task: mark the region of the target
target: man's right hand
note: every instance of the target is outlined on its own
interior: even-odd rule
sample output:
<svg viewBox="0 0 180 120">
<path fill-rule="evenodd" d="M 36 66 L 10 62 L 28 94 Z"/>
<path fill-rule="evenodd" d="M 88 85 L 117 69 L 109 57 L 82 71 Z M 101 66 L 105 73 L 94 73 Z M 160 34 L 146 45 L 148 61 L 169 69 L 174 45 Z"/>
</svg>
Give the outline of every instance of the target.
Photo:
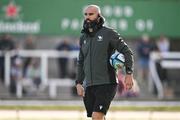
<svg viewBox="0 0 180 120">
<path fill-rule="evenodd" d="M 78 95 L 82 97 L 84 97 L 85 94 L 83 86 L 81 84 L 77 84 L 76 86 L 77 92 Z"/>
</svg>

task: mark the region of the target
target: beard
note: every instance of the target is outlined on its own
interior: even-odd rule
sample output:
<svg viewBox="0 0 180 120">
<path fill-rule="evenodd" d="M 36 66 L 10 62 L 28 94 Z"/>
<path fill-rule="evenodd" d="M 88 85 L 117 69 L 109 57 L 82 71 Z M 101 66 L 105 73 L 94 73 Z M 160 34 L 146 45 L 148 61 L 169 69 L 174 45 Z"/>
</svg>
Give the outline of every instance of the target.
<svg viewBox="0 0 180 120">
<path fill-rule="evenodd" d="M 97 28 L 98 24 L 98 19 L 92 20 L 86 19 L 88 20 L 84 20 L 83 27 L 83 29 L 87 32 L 89 32 L 89 29 L 92 29 L 93 31 Z"/>
<path fill-rule="evenodd" d="M 105 20 L 104 17 L 101 16 L 96 19 L 94 20 L 88 20 L 90 19 L 84 20 L 83 27 L 82 32 L 81 30 L 82 34 L 84 32 L 88 34 L 92 34 L 93 33 L 99 29 L 103 26 Z"/>
</svg>

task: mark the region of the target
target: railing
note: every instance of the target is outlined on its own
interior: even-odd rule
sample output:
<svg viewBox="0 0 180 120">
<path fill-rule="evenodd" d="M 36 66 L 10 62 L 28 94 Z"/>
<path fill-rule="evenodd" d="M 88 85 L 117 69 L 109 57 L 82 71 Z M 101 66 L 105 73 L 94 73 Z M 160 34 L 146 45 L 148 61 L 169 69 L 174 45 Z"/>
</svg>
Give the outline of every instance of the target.
<svg viewBox="0 0 180 120">
<path fill-rule="evenodd" d="M 9 86 L 11 81 L 10 82 L 10 77 L 11 71 L 10 73 L 11 67 L 11 58 L 16 55 L 23 57 L 38 57 L 40 58 L 41 68 L 41 80 L 42 78 L 41 86 L 47 86 L 48 84 L 49 79 L 48 76 L 48 60 L 49 58 L 53 58 L 66 57 L 71 59 L 76 58 L 77 58 L 78 52 L 79 51 L 72 51 L 68 52 L 66 51 L 48 50 L 14 50 L 12 51 L 0 51 L 0 56 L 3 56 L 4 54 L 5 60 L 5 85 L 8 86 Z M 22 84 L 21 82 L 17 82 L 17 87 L 16 96 L 19 98 L 23 97 L 22 96 Z M 57 94 L 55 93 L 49 92 L 53 95 L 49 95 L 55 97 L 53 96 Z M 59 81 L 61 81 L 60 79 Z"/>
<path fill-rule="evenodd" d="M 10 85 L 10 81 L 11 59 L 14 55 L 18 55 L 22 57 L 38 57 L 40 58 L 41 68 L 41 78 L 42 80 L 41 85 L 46 87 L 49 83 L 50 90 L 49 88 L 49 95 L 51 98 L 55 98 L 57 93 L 56 94 L 56 90 L 57 86 L 61 86 L 62 83 L 63 84 L 67 86 L 73 85 L 69 81 L 65 80 L 56 79 L 53 81 L 48 78 L 48 60 L 49 58 L 53 58 L 66 57 L 71 59 L 76 58 L 77 58 L 78 54 L 78 51 L 71 51 L 71 52 L 52 50 L 13 50 L 15 51 L 10 51 L 4 52 L 0 51 L 0 56 L 3 56 L 4 54 L 5 60 L 5 85 L 8 86 Z M 161 60 L 161 66 L 164 68 L 171 68 L 179 69 L 180 67 L 180 54 L 179 52 L 175 52 L 159 53 L 153 52 L 150 57 L 150 71 L 152 78 L 153 79 L 150 79 L 149 87 L 151 91 L 152 89 L 154 84 L 157 89 L 158 94 L 158 98 L 160 99 L 164 98 L 164 95 L 163 86 L 157 71 L 155 63 L 156 65 L 157 60 Z M 19 98 L 23 97 L 22 96 L 22 84 L 19 82 L 17 82 L 17 89 L 16 96 Z M 57 81 L 61 81 L 61 84 L 58 83 L 60 82 L 55 82 Z M 68 82 L 66 83 L 65 83 L 66 81 Z"/>
<path fill-rule="evenodd" d="M 150 68 L 150 72 L 152 79 L 150 79 L 149 88 L 151 92 L 153 88 L 153 82 L 156 88 L 157 88 L 158 98 L 160 99 L 164 98 L 164 95 L 163 86 L 157 71 L 156 66 L 156 62 L 160 60 L 161 60 L 160 63 L 161 67 L 168 69 L 170 68 L 171 69 L 179 69 L 180 67 L 180 52 L 168 52 L 162 53 L 156 52 L 152 52 L 150 56 L 150 65 L 149 63 Z"/>
</svg>

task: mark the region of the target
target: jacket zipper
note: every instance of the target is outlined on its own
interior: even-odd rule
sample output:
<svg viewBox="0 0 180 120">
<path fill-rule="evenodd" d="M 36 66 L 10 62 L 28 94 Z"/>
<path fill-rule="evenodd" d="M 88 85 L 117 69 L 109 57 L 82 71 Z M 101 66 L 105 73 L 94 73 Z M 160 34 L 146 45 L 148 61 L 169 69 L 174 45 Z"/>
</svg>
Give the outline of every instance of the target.
<svg viewBox="0 0 180 120">
<path fill-rule="evenodd" d="M 92 42 L 92 38 L 90 37 L 91 38 L 90 41 L 90 73 L 91 85 L 93 84 L 92 75 L 92 52 L 91 54 L 92 50 L 91 52 Z"/>
</svg>

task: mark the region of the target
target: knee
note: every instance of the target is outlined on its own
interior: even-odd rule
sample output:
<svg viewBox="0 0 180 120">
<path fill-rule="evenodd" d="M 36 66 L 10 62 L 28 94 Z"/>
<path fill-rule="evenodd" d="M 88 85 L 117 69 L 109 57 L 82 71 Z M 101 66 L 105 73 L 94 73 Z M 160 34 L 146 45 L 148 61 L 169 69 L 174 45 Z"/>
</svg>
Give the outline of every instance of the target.
<svg viewBox="0 0 180 120">
<path fill-rule="evenodd" d="M 100 112 L 93 112 L 92 115 L 92 120 L 104 120 L 104 114 Z"/>
</svg>

